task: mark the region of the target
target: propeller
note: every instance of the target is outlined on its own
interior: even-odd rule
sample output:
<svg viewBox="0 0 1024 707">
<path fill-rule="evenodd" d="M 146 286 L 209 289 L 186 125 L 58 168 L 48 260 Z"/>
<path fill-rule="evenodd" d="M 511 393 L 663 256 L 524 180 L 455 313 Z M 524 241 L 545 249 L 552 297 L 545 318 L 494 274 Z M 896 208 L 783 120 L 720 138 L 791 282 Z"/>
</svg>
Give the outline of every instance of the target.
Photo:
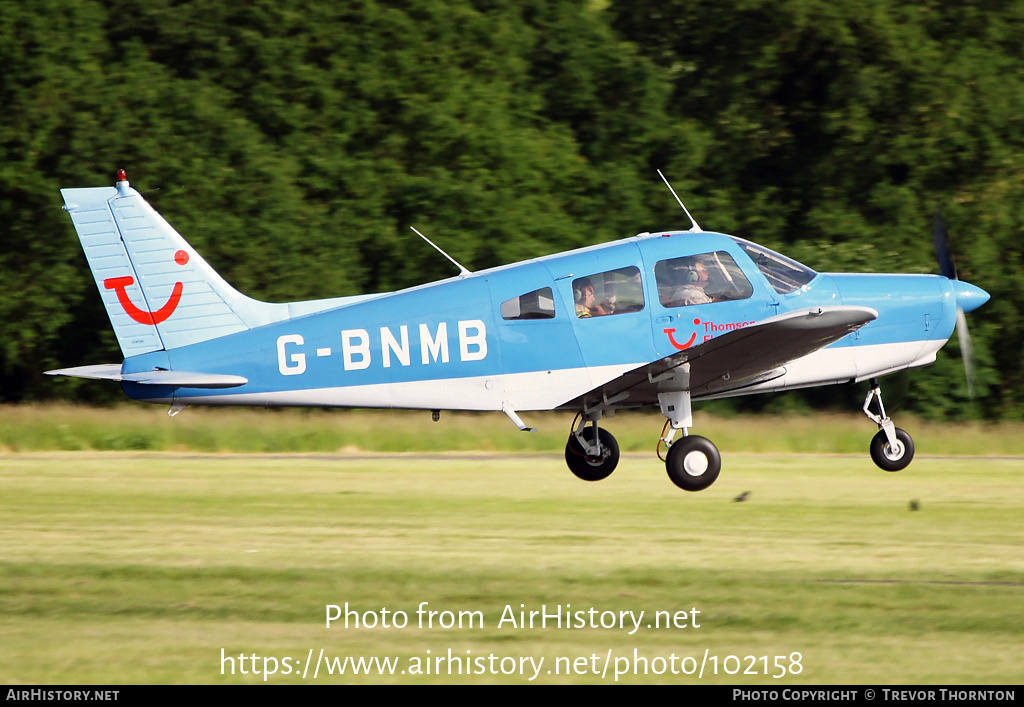
<svg viewBox="0 0 1024 707">
<path fill-rule="evenodd" d="M 935 212 L 933 224 L 933 236 L 936 254 L 941 274 L 953 282 L 957 300 L 957 307 L 955 328 L 957 332 L 965 373 L 969 398 L 974 398 L 975 369 L 972 345 L 966 321 L 965 311 L 971 311 L 982 304 L 988 299 L 988 294 L 968 283 L 961 283 L 958 279 L 947 230 L 938 207 Z"/>
</svg>

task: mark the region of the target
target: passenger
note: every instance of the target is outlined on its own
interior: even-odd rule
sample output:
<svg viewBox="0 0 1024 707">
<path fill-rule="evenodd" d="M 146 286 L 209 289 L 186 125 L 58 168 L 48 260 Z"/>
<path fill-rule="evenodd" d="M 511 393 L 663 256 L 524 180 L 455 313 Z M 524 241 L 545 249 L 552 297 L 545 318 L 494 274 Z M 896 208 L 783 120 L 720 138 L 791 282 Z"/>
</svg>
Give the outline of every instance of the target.
<svg viewBox="0 0 1024 707">
<path fill-rule="evenodd" d="M 610 303 L 597 304 L 595 300 L 595 289 L 589 278 L 583 278 L 575 283 L 574 292 L 574 297 L 577 317 L 582 318 L 594 316 L 603 316 L 611 313 L 611 307 Z"/>
<path fill-rule="evenodd" d="M 575 283 L 574 292 L 574 297 L 577 317 L 582 318 L 591 316 L 590 308 L 593 304 L 595 299 L 594 288 L 591 282 L 586 277 Z"/>
</svg>

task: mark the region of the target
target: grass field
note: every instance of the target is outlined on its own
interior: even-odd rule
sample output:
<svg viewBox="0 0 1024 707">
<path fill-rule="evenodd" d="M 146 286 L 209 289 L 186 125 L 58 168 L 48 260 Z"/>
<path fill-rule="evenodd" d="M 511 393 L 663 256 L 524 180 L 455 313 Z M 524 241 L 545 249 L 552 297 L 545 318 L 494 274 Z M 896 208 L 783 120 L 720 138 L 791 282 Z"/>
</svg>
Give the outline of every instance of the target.
<svg viewBox="0 0 1024 707">
<path fill-rule="evenodd" d="M 538 428 L 537 434 L 520 434 L 502 413 L 442 413 L 440 423 L 432 423 L 429 413 L 376 410 L 285 410 L 190 408 L 170 419 L 164 406 L 130 403 L 111 408 L 89 408 L 66 405 L 0 406 L 0 453 L 35 451 L 145 451 L 275 453 L 310 452 L 449 452 L 454 451 L 563 452 L 572 419 L 571 413 L 522 413 L 527 424 Z M 696 411 L 694 432 L 712 439 L 725 454 L 744 452 L 848 453 L 865 454 L 876 427 L 861 413 L 772 416 L 717 416 L 706 412 L 703 405 Z M 911 432 L 920 451 L 935 455 L 1024 456 L 1024 427 L 1023 423 L 929 422 L 897 414 L 896 423 Z M 655 411 L 626 411 L 601 423 L 614 433 L 623 451 L 652 454 L 665 419 Z"/>
<path fill-rule="evenodd" d="M 1018 683 L 1022 677 L 1024 578 L 1024 459 L 919 457 L 907 471 L 886 475 L 861 455 L 726 453 L 722 477 L 707 491 L 691 495 L 673 487 L 653 454 L 626 455 L 613 477 L 592 485 L 572 478 L 559 454 L 206 454 L 84 451 L 0 454 L 0 681 L 7 683 L 262 683 L 264 668 L 278 667 L 267 683 L 500 682 L 613 682 L 618 668 L 620 682 L 807 684 L 811 683 L 959 684 Z M 594 611 L 595 622 L 644 610 L 641 626 L 575 628 L 498 626 L 507 606 L 517 613 L 532 610 Z M 322 648 L 325 657 L 395 657 L 395 674 L 342 675 L 313 670 Z M 365 619 L 406 612 L 405 628 L 325 627 L 326 606 L 347 604 Z M 685 619 L 686 627 L 648 628 L 659 611 Z M 418 628 L 417 607 L 438 612 L 433 629 Z M 437 626 L 474 611 L 484 625 Z"/>
</svg>

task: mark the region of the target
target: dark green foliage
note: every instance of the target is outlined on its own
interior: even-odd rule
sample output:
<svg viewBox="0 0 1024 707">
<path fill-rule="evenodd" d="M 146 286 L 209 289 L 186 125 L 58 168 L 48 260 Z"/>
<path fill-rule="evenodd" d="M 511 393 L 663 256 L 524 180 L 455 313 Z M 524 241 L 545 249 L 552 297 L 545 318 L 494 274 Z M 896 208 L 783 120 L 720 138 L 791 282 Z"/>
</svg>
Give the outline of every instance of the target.
<svg viewBox="0 0 1024 707">
<path fill-rule="evenodd" d="M 721 2 L 616 2 L 611 24 L 663 69 L 674 87 L 670 110 L 677 120 L 696 117 L 714 145 L 701 165 L 710 213 L 700 223 L 778 247 L 822 270 L 937 272 L 930 240 L 930 214 L 941 204 L 951 227 L 960 275 L 990 291 L 993 302 L 971 316 L 982 394 L 975 409 L 991 416 L 1020 416 L 1022 336 L 1016 314 L 1024 304 L 1017 282 L 1024 273 L 1020 233 L 1024 184 L 1017 162 L 1024 143 L 1024 51 L 1015 39 L 1024 28 L 1023 3 L 900 3 L 886 0 L 841 4 L 812 0 Z M 954 339 L 935 366 L 913 374 L 907 404 L 929 415 L 971 414 Z"/>
<path fill-rule="evenodd" d="M 583 0 L 440 0 L 290 4 L 271 1 L 51 0 L 34 4 L 8 3 L 0 15 L 0 96 L 6 111 L 0 127 L 0 273 L 6 289 L 0 308 L 0 401 L 60 396 L 112 400 L 117 389 L 45 379 L 38 373 L 49 367 L 117 360 L 118 352 L 58 193 L 59 187 L 109 185 L 118 167 L 228 280 L 253 297 L 282 301 L 394 289 L 453 274 L 449 263 L 418 241 L 408 226 L 416 226 L 473 270 L 681 223 L 680 215 L 653 172 L 662 167 L 703 226 L 763 241 L 823 270 L 934 271 L 929 232 L 934 206 L 943 204 L 962 276 L 991 291 L 994 300 L 971 317 L 982 397 L 968 406 L 954 341 L 935 366 L 913 375 L 906 404 L 926 414 L 1024 415 L 1024 330 L 1018 325 L 1024 270 L 1020 238 L 1024 182 L 1016 164 L 1022 141 L 1024 4 L 903 3 L 887 0 L 848 5 L 813 0 L 721 2 L 677 0 L 596 3 Z M 840 388 L 830 398 L 854 405 L 858 396 Z"/>
</svg>

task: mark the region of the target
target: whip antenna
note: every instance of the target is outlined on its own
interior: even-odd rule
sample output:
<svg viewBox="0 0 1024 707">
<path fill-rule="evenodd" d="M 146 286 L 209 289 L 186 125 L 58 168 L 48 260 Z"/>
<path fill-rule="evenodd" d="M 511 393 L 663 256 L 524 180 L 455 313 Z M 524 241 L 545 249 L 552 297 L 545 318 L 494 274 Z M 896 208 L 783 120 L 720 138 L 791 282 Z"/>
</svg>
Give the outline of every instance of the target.
<svg viewBox="0 0 1024 707">
<path fill-rule="evenodd" d="M 472 274 L 471 272 L 426 237 L 414 227 L 410 227 L 414 232 L 442 255 L 459 268 L 460 272 L 460 276 L 464 276 Z"/>
<path fill-rule="evenodd" d="M 689 212 L 668 181 L 663 174 L 660 169 L 656 170 L 684 212 L 691 222 L 693 226 L 688 230 L 691 232 L 700 232 L 702 230 Z"/>
</svg>

